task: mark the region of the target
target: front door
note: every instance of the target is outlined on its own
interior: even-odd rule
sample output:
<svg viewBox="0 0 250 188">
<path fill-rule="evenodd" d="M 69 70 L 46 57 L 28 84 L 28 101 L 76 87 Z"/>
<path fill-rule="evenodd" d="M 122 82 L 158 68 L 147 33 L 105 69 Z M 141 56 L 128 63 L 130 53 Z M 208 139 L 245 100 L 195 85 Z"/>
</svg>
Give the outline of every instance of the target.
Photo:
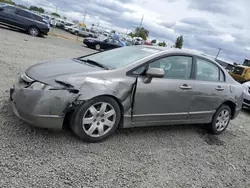
<svg viewBox="0 0 250 188">
<path fill-rule="evenodd" d="M 189 119 L 198 120 L 205 120 L 203 119 L 211 120 L 213 115 L 217 109 L 222 103 L 224 98 L 226 98 L 227 94 L 229 91 L 229 87 L 227 83 L 225 81 L 225 76 L 221 68 L 214 63 L 201 58 L 197 58 L 196 65 L 195 82 L 195 86 L 194 93 L 190 108 L 190 112 Z"/>
<path fill-rule="evenodd" d="M 9 25 L 13 26 L 17 26 L 18 22 L 17 23 L 16 12 L 16 8 L 11 6 L 4 6 L 2 10 L 0 10 L 0 22 L 2 22 Z"/>
<path fill-rule="evenodd" d="M 136 89 L 134 105 L 132 121 L 137 122 L 181 122 L 187 120 L 190 104 L 193 94 L 194 85 L 194 81 L 190 79 L 193 65 L 192 57 L 188 56 L 174 56 L 164 57 L 150 63 L 149 68 L 153 67 L 156 68 L 162 68 L 165 72 L 165 76 L 162 78 L 153 78 L 150 83 L 143 83 L 144 78 L 142 77 L 138 78 L 137 87 Z"/>
</svg>

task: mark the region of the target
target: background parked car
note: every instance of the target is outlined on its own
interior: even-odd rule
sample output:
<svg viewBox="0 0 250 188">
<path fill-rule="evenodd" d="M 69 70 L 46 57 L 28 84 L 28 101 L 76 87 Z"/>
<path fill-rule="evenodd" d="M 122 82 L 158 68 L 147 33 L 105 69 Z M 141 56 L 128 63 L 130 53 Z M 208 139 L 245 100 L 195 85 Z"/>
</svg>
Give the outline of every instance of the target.
<svg viewBox="0 0 250 188">
<path fill-rule="evenodd" d="M 98 32 L 95 31 L 87 28 L 80 27 L 77 34 L 84 37 L 88 37 L 97 38 L 98 36 Z"/>
<path fill-rule="evenodd" d="M 73 25 L 75 26 L 69 27 L 68 31 L 71 33 L 76 35 L 77 33 L 78 35 L 79 30 L 79 26 L 77 25 Z"/>
<path fill-rule="evenodd" d="M 250 108 L 250 81 L 248 82 L 244 82 L 246 83 L 242 84 L 244 88 L 244 92 L 243 97 L 244 98 L 243 102 L 243 106 L 245 106 L 249 108 Z"/>
<path fill-rule="evenodd" d="M 49 24 L 43 17 L 32 12 L 21 8 L 16 7 L 11 5 L 3 4 L 4 5 L 0 5 L 0 23 L 4 25 L 26 31 L 28 33 L 33 36 L 38 36 L 42 34 L 46 36 L 49 31 Z"/>
<path fill-rule="evenodd" d="M 126 46 L 126 44 L 125 44 L 121 41 L 110 38 L 103 38 L 105 39 L 97 38 L 98 39 L 92 38 L 87 38 L 83 40 L 83 43 L 90 48 L 93 48 L 97 50 L 108 50 L 121 47 L 124 46 Z"/>
</svg>

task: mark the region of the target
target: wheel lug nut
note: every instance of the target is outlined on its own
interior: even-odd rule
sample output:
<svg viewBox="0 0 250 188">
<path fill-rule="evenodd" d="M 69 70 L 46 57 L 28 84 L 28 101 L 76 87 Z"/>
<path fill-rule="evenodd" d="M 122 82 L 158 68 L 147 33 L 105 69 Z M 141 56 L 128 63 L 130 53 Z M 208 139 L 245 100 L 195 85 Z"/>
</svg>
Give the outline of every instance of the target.
<svg viewBox="0 0 250 188">
<path fill-rule="evenodd" d="M 92 120 L 95 122 L 96 122 L 96 119 Z"/>
<path fill-rule="evenodd" d="M 101 123 L 97 122 L 97 126 L 98 125 Z"/>
<path fill-rule="evenodd" d="M 104 114 L 102 114 L 101 117 L 104 117 Z"/>
<path fill-rule="evenodd" d="M 104 122 L 104 119 L 102 119 L 101 122 Z"/>
</svg>

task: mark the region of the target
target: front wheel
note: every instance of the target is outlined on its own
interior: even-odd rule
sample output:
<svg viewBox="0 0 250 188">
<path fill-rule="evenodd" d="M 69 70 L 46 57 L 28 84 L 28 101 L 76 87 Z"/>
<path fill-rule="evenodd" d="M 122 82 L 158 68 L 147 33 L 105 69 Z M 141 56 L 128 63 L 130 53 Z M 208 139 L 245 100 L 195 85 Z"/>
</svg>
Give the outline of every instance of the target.
<svg viewBox="0 0 250 188">
<path fill-rule="evenodd" d="M 40 32 L 38 28 L 34 27 L 30 27 L 28 30 L 28 33 L 32 36 L 39 36 Z"/>
<path fill-rule="evenodd" d="M 229 122 L 230 124 L 231 115 L 231 111 L 230 107 L 226 105 L 222 105 L 216 112 L 210 125 L 210 129 L 211 133 L 216 134 L 220 134 L 225 131 L 228 126 Z"/>
<path fill-rule="evenodd" d="M 103 97 L 98 97 L 90 100 L 86 102 L 76 110 L 72 118 L 72 123 L 71 127 L 74 133 L 84 141 L 89 142 L 96 142 L 104 140 L 108 137 L 117 129 L 120 122 L 121 115 L 121 111 L 119 106 L 117 102 L 113 98 L 102 96 Z"/>
</svg>

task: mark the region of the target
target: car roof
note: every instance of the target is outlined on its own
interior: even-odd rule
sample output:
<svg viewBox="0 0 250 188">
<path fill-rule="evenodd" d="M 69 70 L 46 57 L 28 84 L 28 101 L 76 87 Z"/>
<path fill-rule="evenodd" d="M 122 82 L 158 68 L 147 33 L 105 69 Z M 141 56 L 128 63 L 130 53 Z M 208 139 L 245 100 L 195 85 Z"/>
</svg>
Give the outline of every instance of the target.
<svg viewBox="0 0 250 188">
<path fill-rule="evenodd" d="M 183 53 L 187 54 L 201 57 L 215 62 L 215 59 L 212 58 L 204 54 L 198 53 L 191 50 L 187 50 L 175 48 L 164 47 L 158 46 L 153 46 L 143 45 L 139 45 L 142 46 L 146 46 L 144 47 L 149 48 L 156 49 L 161 51 L 165 51 L 169 53 Z"/>
<path fill-rule="evenodd" d="M 30 13 L 40 17 L 43 18 L 41 15 L 26 9 L 16 6 L 10 4 L 2 3 L 6 6 L 16 7 L 14 8 L 18 9 L 21 9 L 22 10 Z"/>
</svg>

